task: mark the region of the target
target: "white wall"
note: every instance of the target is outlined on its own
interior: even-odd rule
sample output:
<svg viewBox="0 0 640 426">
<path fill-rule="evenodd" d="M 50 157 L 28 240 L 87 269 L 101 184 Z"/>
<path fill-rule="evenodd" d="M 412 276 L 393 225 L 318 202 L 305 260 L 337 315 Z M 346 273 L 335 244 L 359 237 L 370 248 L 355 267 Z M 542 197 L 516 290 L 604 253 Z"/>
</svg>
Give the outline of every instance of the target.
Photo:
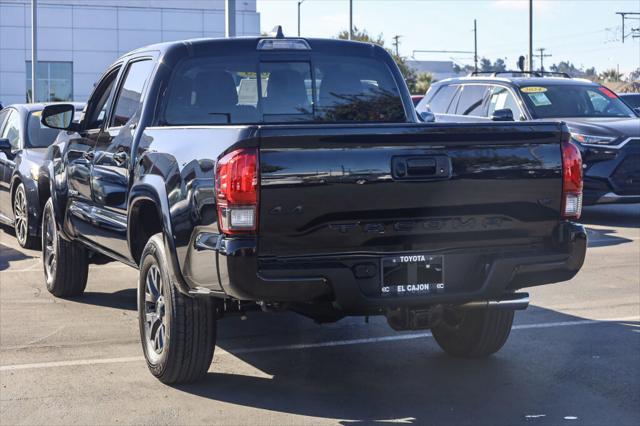
<svg viewBox="0 0 640 426">
<path fill-rule="evenodd" d="M 153 43 L 200 37 L 222 37 L 224 33 L 224 0 L 129 0 L 126 7 L 121 6 L 124 2 L 113 0 L 100 0 L 100 7 L 90 0 L 58 0 L 54 2 L 40 0 L 38 12 L 38 61 L 73 61 L 73 83 L 74 101 L 85 101 L 105 68 L 122 54 L 139 47 Z M 25 102 L 26 84 L 25 61 L 30 60 L 31 55 L 30 0 L 0 0 L 0 101 L 3 105 Z M 237 0 L 237 31 L 239 35 L 260 35 L 260 17 L 255 8 L 255 0 Z"/>
</svg>

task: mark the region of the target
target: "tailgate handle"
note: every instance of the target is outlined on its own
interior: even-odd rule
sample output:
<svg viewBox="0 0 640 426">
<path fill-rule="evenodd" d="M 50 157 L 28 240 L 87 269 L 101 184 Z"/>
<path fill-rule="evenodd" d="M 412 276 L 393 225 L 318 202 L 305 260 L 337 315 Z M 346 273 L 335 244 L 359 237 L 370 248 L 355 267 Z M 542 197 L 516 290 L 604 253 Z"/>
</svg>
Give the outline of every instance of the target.
<svg viewBox="0 0 640 426">
<path fill-rule="evenodd" d="M 406 161 L 407 168 L 407 172 L 409 176 L 430 176 L 436 174 L 436 160 L 432 158 L 413 158 Z"/>
<path fill-rule="evenodd" d="M 395 179 L 416 179 L 421 180 L 426 179 L 430 180 L 435 179 L 449 179 L 451 176 L 451 161 L 449 157 L 445 155 L 436 155 L 434 156 L 396 156 L 392 158 L 392 174 Z"/>
</svg>

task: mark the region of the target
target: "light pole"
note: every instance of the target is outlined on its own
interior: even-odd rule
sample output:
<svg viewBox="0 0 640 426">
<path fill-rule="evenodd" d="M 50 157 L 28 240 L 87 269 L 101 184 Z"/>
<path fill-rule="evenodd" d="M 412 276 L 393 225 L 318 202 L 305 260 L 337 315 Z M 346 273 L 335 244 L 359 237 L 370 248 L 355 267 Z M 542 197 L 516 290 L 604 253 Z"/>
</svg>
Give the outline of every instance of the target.
<svg viewBox="0 0 640 426">
<path fill-rule="evenodd" d="M 236 37 L 236 0 L 225 0 L 225 38 L 231 38 Z"/>
<path fill-rule="evenodd" d="M 533 0 L 529 0 L 529 72 L 533 72 Z"/>
<path fill-rule="evenodd" d="M 349 0 L 349 40 L 352 40 L 353 38 L 353 0 Z"/>
<path fill-rule="evenodd" d="M 477 43 L 477 21 L 478 20 L 474 19 L 474 66 L 474 70 L 477 74 L 478 70 L 478 64 Z"/>
<path fill-rule="evenodd" d="M 297 4 L 298 22 L 298 37 L 302 36 L 301 35 L 301 4 L 302 4 L 307 0 L 299 0 Z"/>
<path fill-rule="evenodd" d="M 34 103 L 37 101 L 36 92 L 36 81 L 37 59 L 37 0 L 32 0 L 31 5 L 31 36 L 32 40 L 31 53 L 31 75 L 32 79 L 31 90 L 31 102 Z"/>
</svg>

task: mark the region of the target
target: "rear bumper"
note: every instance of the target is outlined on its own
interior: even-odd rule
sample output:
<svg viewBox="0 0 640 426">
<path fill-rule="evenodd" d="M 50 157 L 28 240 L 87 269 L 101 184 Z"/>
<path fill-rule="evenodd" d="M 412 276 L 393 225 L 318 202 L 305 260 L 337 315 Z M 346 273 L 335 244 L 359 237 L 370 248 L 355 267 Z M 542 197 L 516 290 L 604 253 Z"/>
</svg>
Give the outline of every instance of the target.
<svg viewBox="0 0 640 426">
<path fill-rule="evenodd" d="M 329 302 L 338 310 L 346 314 L 363 314 L 379 312 L 385 309 L 406 306 L 426 306 L 439 303 L 456 304 L 475 300 L 500 298 L 503 294 L 521 288 L 569 280 L 577 273 L 583 264 L 587 243 L 587 234 L 581 225 L 567 222 L 559 225 L 553 250 L 541 250 L 537 248 L 509 248 L 444 252 L 445 267 L 449 277 L 446 294 L 434 294 L 417 296 L 383 297 L 380 293 L 379 263 L 383 255 L 354 255 L 276 258 L 263 259 L 256 256 L 256 243 L 254 239 L 218 239 L 216 247 L 220 284 L 226 296 L 241 300 L 292 303 Z"/>
</svg>

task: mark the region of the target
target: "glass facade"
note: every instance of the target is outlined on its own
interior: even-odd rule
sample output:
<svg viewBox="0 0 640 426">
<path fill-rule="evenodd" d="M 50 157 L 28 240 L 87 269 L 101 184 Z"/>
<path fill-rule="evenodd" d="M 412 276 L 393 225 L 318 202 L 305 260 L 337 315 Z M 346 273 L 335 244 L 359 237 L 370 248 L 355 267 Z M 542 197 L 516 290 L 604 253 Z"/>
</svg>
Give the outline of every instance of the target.
<svg viewBox="0 0 640 426">
<path fill-rule="evenodd" d="M 38 61 L 36 72 L 36 86 L 37 98 L 35 102 L 73 101 L 73 63 L 71 62 Z M 32 102 L 31 85 L 31 61 L 26 61 L 26 102 Z"/>
</svg>

